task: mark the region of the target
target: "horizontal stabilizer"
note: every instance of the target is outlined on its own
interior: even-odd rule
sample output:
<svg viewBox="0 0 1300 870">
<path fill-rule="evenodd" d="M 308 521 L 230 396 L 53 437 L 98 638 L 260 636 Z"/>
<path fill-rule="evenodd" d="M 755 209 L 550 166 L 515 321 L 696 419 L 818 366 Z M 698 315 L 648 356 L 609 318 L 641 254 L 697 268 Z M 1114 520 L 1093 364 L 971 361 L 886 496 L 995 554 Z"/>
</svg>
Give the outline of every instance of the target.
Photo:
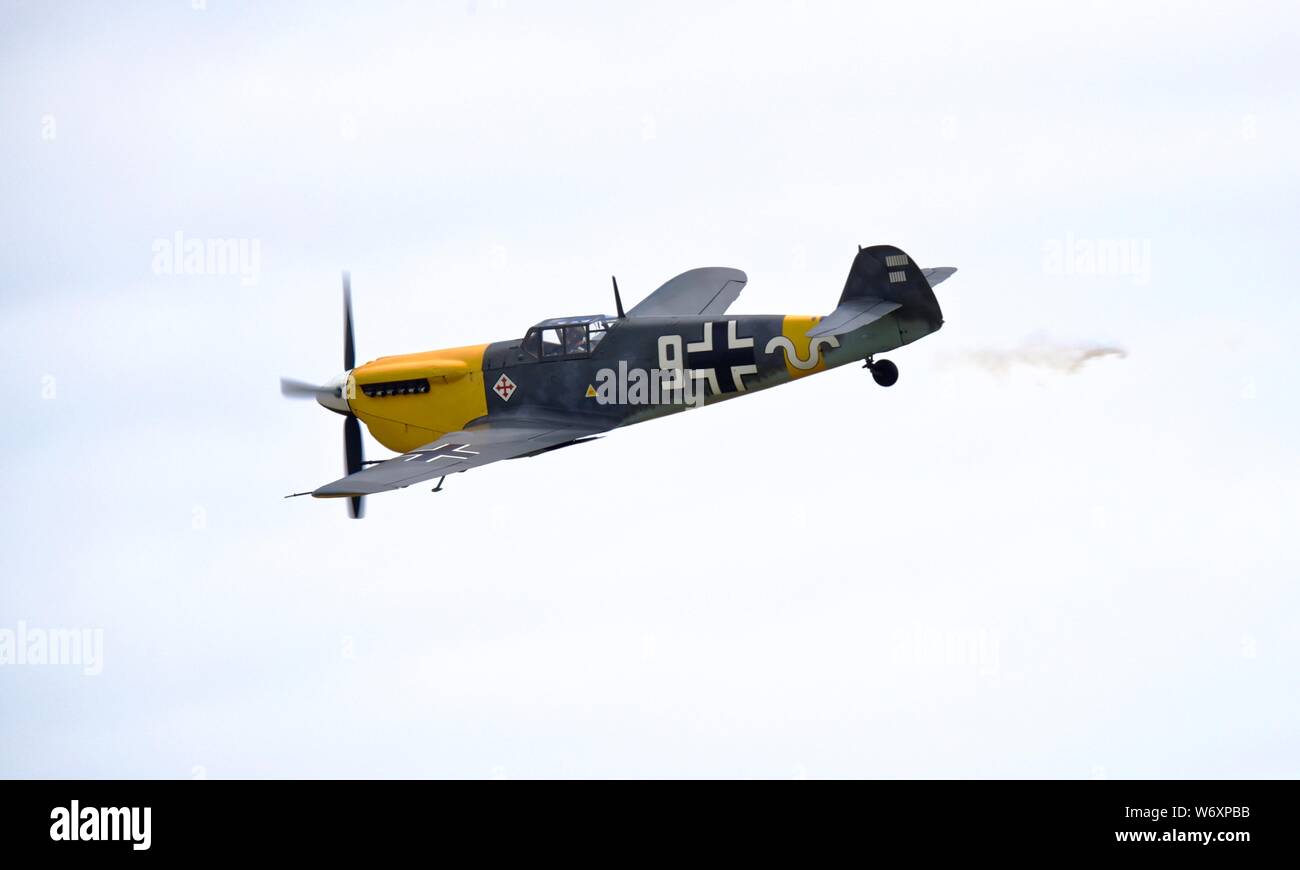
<svg viewBox="0 0 1300 870">
<path fill-rule="evenodd" d="M 929 268 L 923 268 L 922 272 L 931 288 L 945 280 L 957 271 L 957 267 L 931 267 Z"/>
<path fill-rule="evenodd" d="M 827 316 L 814 328 L 807 333 L 809 338 L 842 335 L 867 325 L 902 307 L 900 303 L 872 297 L 859 297 L 842 302 L 831 314 Z"/>
</svg>

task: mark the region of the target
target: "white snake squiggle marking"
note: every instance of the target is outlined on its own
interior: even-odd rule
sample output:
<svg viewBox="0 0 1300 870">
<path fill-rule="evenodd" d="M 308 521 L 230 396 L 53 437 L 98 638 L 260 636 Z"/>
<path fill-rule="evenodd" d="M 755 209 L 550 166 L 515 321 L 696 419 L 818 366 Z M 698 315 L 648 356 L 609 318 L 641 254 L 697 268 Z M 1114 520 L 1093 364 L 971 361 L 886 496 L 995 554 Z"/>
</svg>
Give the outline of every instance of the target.
<svg viewBox="0 0 1300 870">
<path fill-rule="evenodd" d="M 805 371 L 815 368 L 820 363 L 820 345 L 824 344 L 834 348 L 840 347 L 838 340 L 835 336 L 815 338 L 811 341 L 809 349 L 809 356 L 806 360 L 798 356 L 795 346 L 792 340 L 783 335 L 772 338 L 768 343 L 765 349 L 766 353 L 771 354 L 775 352 L 776 348 L 784 348 L 788 362 L 798 370 Z"/>
</svg>

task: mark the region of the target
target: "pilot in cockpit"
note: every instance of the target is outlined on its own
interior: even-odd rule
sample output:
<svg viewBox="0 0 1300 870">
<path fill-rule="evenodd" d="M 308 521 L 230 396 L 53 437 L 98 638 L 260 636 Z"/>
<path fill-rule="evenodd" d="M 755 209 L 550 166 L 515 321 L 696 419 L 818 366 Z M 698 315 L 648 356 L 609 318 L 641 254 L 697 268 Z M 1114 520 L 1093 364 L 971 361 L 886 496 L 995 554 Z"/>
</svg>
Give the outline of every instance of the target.
<svg viewBox="0 0 1300 870">
<path fill-rule="evenodd" d="M 583 354 L 587 353 L 587 329 L 585 325 L 579 325 L 566 327 L 564 331 L 565 351 L 566 354 Z"/>
</svg>

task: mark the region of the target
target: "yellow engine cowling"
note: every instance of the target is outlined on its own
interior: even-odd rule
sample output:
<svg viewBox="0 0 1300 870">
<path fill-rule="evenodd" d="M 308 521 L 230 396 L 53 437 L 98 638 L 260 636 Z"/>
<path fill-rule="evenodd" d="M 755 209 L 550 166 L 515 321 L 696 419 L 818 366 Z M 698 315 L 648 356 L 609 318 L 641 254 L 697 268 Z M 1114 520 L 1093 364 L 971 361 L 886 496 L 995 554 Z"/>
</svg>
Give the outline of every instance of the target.
<svg viewBox="0 0 1300 870">
<path fill-rule="evenodd" d="M 482 369 L 483 357 L 487 344 L 412 354 L 383 357 L 354 368 L 349 381 L 349 406 L 380 444 L 396 452 L 406 452 L 441 438 L 446 433 L 459 430 L 471 421 L 487 414 L 486 393 Z M 419 393 L 367 395 L 366 386 L 428 380 L 428 391 Z"/>
</svg>

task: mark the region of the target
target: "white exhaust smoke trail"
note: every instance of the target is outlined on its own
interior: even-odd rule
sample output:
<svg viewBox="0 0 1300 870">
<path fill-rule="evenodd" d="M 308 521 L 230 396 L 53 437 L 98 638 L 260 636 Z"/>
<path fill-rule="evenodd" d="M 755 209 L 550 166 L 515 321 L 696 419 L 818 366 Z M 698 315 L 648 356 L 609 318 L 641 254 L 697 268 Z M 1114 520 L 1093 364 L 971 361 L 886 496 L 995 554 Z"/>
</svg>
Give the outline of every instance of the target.
<svg viewBox="0 0 1300 870">
<path fill-rule="evenodd" d="M 955 355 L 955 361 L 960 364 L 977 368 L 999 375 L 1007 374 L 1014 367 L 1021 366 L 1054 371 L 1069 375 L 1077 374 L 1089 361 L 1106 357 L 1127 358 L 1127 349 L 1118 346 L 1089 343 L 1070 343 L 1058 342 L 1047 339 L 1035 339 L 1026 342 L 1018 348 L 1008 349 L 989 348 L 968 350 Z"/>
</svg>

